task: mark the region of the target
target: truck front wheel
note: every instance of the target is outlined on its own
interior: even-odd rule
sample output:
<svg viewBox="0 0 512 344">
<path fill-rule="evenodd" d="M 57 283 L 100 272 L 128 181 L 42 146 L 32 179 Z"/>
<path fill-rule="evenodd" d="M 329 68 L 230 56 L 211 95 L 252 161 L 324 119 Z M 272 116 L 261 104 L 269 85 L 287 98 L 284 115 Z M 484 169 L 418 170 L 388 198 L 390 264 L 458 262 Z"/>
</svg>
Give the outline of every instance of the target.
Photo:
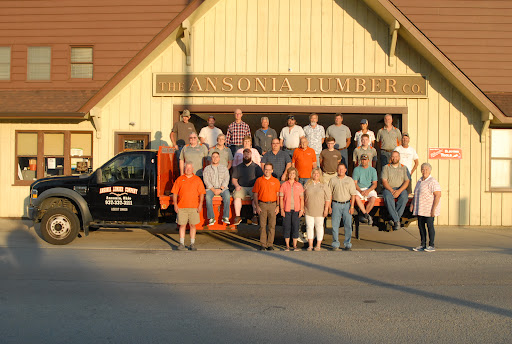
<svg viewBox="0 0 512 344">
<path fill-rule="evenodd" d="M 76 214 L 67 208 L 51 208 L 46 211 L 41 221 L 41 234 L 44 240 L 53 245 L 64 245 L 70 243 L 77 237 L 80 227 L 80 223 Z"/>
</svg>

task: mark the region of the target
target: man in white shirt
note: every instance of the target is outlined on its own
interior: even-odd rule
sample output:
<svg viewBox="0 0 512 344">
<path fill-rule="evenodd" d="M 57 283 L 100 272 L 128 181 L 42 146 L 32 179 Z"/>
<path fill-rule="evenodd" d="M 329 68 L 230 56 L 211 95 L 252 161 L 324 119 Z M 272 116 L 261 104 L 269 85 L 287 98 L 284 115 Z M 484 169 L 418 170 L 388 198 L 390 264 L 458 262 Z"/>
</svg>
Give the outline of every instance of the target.
<svg viewBox="0 0 512 344">
<path fill-rule="evenodd" d="M 411 176 L 417 168 L 419 163 L 419 158 L 417 153 L 413 147 L 409 146 L 410 138 L 408 133 L 403 133 L 401 143 L 403 144 L 397 147 L 393 150 L 400 153 L 400 163 L 406 166 Z M 412 192 L 412 187 L 410 183 L 407 190 L 410 195 Z"/>
<path fill-rule="evenodd" d="M 215 118 L 212 114 L 207 120 L 208 126 L 202 128 L 199 134 L 199 138 L 202 144 L 206 144 L 207 148 L 211 148 L 217 144 L 217 136 L 223 132 L 219 128 L 215 127 Z"/>
<path fill-rule="evenodd" d="M 293 153 L 295 149 L 299 147 L 300 142 L 300 138 L 305 136 L 304 130 L 300 126 L 296 125 L 296 121 L 294 115 L 289 115 L 288 120 L 287 127 L 283 128 L 280 133 L 280 139 L 281 145 L 286 152 L 293 158 Z"/>
</svg>

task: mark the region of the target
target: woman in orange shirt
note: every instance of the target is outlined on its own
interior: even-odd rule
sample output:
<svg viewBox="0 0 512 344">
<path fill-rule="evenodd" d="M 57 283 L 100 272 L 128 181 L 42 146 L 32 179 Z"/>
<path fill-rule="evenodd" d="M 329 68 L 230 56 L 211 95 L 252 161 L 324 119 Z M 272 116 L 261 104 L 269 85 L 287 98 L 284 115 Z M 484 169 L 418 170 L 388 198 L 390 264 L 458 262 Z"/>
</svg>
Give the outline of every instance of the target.
<svg viewBox="0 0 512 344">
<path fill-rule="evenodd" d="M 299 236 L 299 219 L 304 213 L 304 190 L 302 186 L 299 182 L 299 177 L 297 169 L 291 166 L 287 171 L 288 180 L 283 183 L 280 188 L 280 202 L 281 214 L 284 218 L 283 223 L 283 229 L 286 246 L 285 251 L 290 251 L 290 234 L 293 240 L 293 251 L 301 251 L 297 246 L 297 240 Z"/>
</svg>

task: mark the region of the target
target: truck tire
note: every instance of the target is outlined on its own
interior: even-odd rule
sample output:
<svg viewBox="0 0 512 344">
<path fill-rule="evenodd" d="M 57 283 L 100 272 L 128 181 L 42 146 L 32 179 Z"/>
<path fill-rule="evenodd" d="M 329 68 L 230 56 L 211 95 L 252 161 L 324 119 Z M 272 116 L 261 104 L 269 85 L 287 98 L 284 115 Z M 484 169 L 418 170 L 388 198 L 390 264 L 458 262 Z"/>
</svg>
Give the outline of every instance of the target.
<svg viewBox="0 0 512 344">
<path fill-rule="evenodd" d="M 49 243 L 55 245 L 65 245 L 73 241 L 77 237 L 80 227 L 80 223 L 76 214 L 67 208 L 51 208 L 46 211 L 41 221 L 41 234 L 44 240 Z"/>
</svg>

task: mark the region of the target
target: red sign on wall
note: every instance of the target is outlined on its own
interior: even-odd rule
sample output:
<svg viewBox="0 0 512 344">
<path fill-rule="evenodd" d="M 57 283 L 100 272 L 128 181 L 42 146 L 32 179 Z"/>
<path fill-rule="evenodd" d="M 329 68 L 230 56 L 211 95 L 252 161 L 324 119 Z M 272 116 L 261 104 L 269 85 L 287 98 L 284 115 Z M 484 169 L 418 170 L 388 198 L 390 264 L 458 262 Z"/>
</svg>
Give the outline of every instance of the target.
<svg viewBox="0 0 512 344">
<path fill-rule="evenodd" d="M 462 159 L 462 150 L 459 148 L 429 148 L 429 159 Z"/>
</svg>

